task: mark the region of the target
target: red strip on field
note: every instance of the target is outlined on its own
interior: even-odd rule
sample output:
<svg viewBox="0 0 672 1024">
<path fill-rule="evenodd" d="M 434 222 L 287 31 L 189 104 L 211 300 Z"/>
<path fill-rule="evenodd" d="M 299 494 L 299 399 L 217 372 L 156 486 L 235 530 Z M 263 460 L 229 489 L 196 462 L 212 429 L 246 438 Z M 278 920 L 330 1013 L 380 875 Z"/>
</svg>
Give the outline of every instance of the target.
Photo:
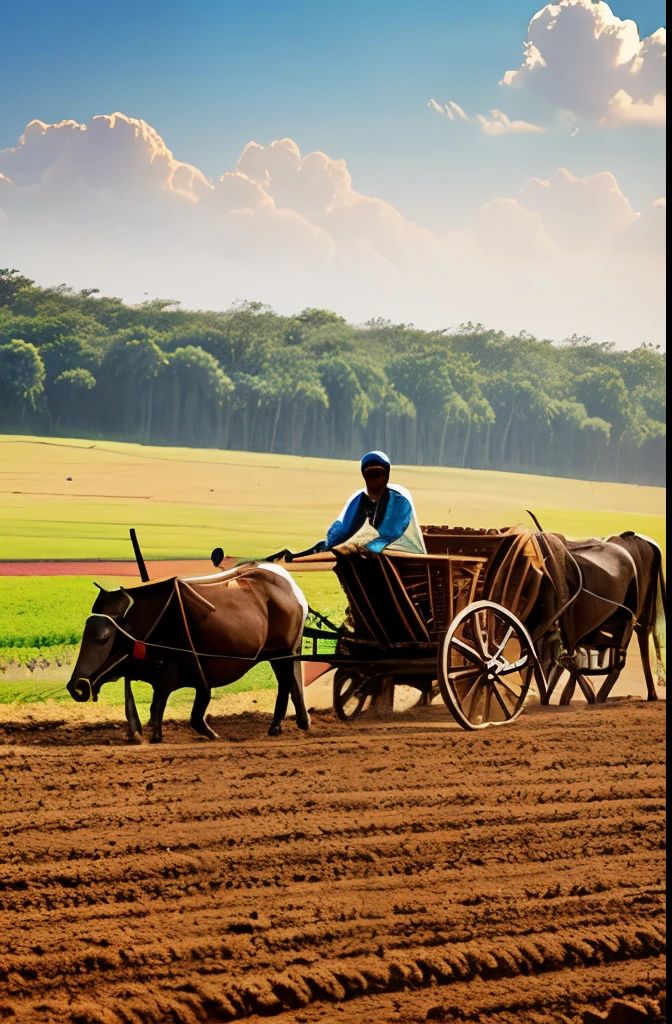
<svg viewBox="0 0 672 1024">
<path fill-rule="evenodd" d="M 70 561 L 0 561 L 0 576 L 58 576 L 63 575 L 135 577 L 139 582 L 139 573 L 136 563 L 132 561 L 102 561 L 98 560 L 86 561 L 74 560 Z M 211 574 L 217 571 L 208 559 L 176 560 L 152 560 L 146 563 L 150 579 L 158 579 L 173 576 L 191 576 Z M 236 563 L 237 559 L 231 557 L 224 560 L 221 569 L 231 569 Z"/>
</svg>

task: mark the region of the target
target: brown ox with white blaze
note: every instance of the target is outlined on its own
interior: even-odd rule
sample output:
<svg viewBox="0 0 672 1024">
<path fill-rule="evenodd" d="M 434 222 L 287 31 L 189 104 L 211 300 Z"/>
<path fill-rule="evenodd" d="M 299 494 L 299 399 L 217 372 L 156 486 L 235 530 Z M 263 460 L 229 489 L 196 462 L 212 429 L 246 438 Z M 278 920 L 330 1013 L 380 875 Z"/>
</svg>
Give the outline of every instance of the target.
<svg viewBox="0 0 672 1024">
<path fill-rule="evenodd" d="M 171 578 L 107 592 L 101 588 L 84 630 L 79 655 L 67 688 L 76 701 L 96 700 L 104 683 L 124 677 L 126 713 L 130 740 L 140 742 L 143 734 L 131 688 L 131 679 L 149 682 L 154 691 L 150 714 L 151 742 L 161 742 L 163 716 L 169 693 L 185 686 L 196 690 L 190 725 L 201 735 L 213 740 L 218 736 L 204 720 L 213 687 L 224 686 L 241 678 L 255 664 L 269 659 L 279 686 L 270 735 L 280 735 L 291 695 L 298 728 L 306 730 L 311 723 L 304 703 L 301 667 L 297 660 L 307 609 L 304 596 L 284 568 L 253 563 L 231 571 L 193 579 Z"/>
</svg>

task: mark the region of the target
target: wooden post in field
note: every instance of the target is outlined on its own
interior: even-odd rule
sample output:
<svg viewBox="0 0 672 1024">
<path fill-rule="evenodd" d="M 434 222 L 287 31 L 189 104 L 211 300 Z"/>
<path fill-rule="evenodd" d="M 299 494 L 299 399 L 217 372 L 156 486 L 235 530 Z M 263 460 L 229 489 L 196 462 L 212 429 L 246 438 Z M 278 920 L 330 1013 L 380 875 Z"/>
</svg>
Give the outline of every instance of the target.
<svg viewBox="0 0 672 1024">
<path fill-rule="evenodd" d="M 130 528 L 129 533 L 140 575 L 142 582 L 148 582 L 150 578 L 147 571 L 146 567 L 139 545 L 136 535 L 135 529 Z"/>
</svg>

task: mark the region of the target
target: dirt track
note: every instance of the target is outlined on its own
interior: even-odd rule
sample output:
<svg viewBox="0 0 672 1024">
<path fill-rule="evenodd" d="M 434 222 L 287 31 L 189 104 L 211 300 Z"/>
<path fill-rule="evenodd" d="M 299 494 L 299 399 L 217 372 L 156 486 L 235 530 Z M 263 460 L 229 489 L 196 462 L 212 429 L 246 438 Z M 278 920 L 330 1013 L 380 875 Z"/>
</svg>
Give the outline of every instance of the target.
<svg viewBox="0 0 672 1024">
<path fill-rule="evenodd" d="M 213 723 L 225 739 L 213 745 L 193 739 L 186 726 L 168 722 L 164 747 L 126 747 L 115 725 L 5 724 L 0 730 L 3 802 L 0 846 L 0 1020 L 77 1024 L 230 1021 L 283 1013 L 282 1020 L 355 1024 L 453 1020 L 514 1024 L 580 1020 L 589 1007 L 602 1013 L 615 996 L 640 1004 L 651 1021 L 664 1016 L 664 705 L 614 701 L 606 707 L 530 710 L 513 727 L 476 734 L 459 732 L 436 708 L 347 728 L 328 712 L 318 713 L 307 738 L 289 726 L 279 741 L 266 738 L 267 715 L 248 715 Z"/>
<path fill-rule="evenodd" d="M 102 576 L 139 578 L 138 565 L 133 561 L 109 560 L 34 560 L 30 561 L 0 561 L 0 576 Z M 162 560 L 147 560 L 146 565 L 150 579 L 158 579 L 174 575 L 189 575 L 210 574 L 215 571 L 210 560 L 200 559 L 164 559 Z M 222 564 L 223 570 L 236 566 L 237 558 L 225 558 Z"/>
</svg>

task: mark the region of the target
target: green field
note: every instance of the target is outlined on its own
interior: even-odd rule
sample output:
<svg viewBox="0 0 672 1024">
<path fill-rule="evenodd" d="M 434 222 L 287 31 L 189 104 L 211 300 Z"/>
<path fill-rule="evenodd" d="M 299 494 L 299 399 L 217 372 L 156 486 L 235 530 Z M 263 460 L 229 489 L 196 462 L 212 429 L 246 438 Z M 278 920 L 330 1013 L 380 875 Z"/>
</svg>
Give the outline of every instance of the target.
<svg viewBox="0 0 672 1024">
<path fill-rule="evenodd" d="M 127 528 L 136 527 L 146 557 L 207 557 L 216 544 L 235 556 L 262 556 L 285 546 L 301 549 L 320 539 L 360 480 L 357 462 L 201 449 L 178 449 L 73 440 L 20 438 L 0 434 L 0 559 L 99 558 L 132 558 Z M 481 526 L 532 525 L 525 509 L 533 510 L 545 528 L 576 536 L 601 535 L 629 528 L 644 532 L 664 544 L 665 489 L 527 475 L 429 467 L 399 467 L 393 471 L 393 479 L 411 489 L 421 523 Z"/>
<path fill-rule="evenodd" d="M 136 527 L 146 557 L 205 558 L 216 544 L 236 556 L 262 556 L 285 546 L 300 550 L 319 539 L 361 480 L 356 462 L 200 449 L 175 449 L 83 440 L 30 438 L 0 435 L 0 560 L 132 557 L 127 528 Z M 544 528 L 576 536 L 600 536 L 629 529 L 644 533 L 665 547 L 665 489 L 527 475 L 429 467 L 397 467 L 392 478 L 411 488 L 421 523 L 480 526 L 532 525 L 526 509 L 534 511 Z M 90 577 L 0 577 L 0 678 L 9 676 L 12 666 L 49 663 L 63 679 L 95 595 Z M 333 574 L 301 574 L 299 581 L 311 605 L 328 613 L 342 611 L 343 599 Z M 0 684 L 0 701 L 42 698 L 61 684 L 28 679 Z M 274 684 L 268 666 L 260 666 L 236 686 L 242 689 Z M 119 702 L 121 684 L 109 684 L 104 691 L 104 701 Z M 192 699 L 188 691 L 172 699 Z"/>
</svg>

